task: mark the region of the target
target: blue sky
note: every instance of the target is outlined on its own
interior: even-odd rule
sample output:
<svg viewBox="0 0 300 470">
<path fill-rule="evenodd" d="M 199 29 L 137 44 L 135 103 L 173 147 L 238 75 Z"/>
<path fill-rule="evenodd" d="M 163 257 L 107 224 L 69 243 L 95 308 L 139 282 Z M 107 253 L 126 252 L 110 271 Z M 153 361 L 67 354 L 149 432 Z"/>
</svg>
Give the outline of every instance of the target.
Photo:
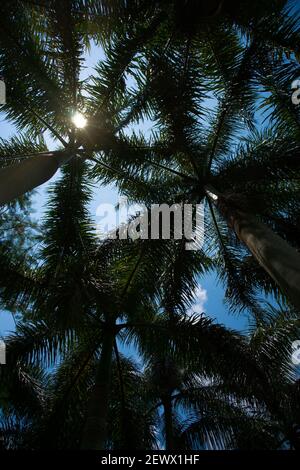
<svg viewBox="0 0 300 470">
<path fill-rule="evenodd" d="M 246 314 L 237 316 L 230 314 L 224 303 L 224 291 L 222 285 L 218 283 L 215 274 L 213 273 L 200 278 L 199 285 L 196 292 L 196 301 L 193 310 L 200 313 L 202 310 L 219 322 L 231 328 L 241 330 L 246 330 L 248 325 L 248 319 Z M 100 203 L 111 203 L 115 205 L 118 200 L 118 193 L 114 185 L 106 186 L 102 186 L 95 189 L 93 199 L 90 205 L 91 216 L 95 219 L 96 209 Z M 48 182 L 38 188 L 33 198 L 34 217 L 39 220 L 42 218 L 47 202 L 47 188 L 55 179 L 59 177 L 59 172 Z M 98 61 L 104 57 L 103 52 L 100 48 L 93 46 L 89 54 L 85 55 L 84 67 L 81 73 L 81 79 L 87 79 L 92 72 L 92 69 Z M 4 114 L 0 112 L 0 137 L 6 139 L 16 134 L 17 132 L 13 124 L 7 121 Z M 14 321 L 10 313 L 0 312 L 0 336 L 14 330 Z M 142 132 L 147 133 L 151 124 L 147 121 L 138 125 L 138 127 Z M 45 136 L 49 149 L 54 149 L 56 145 L 48 135 Z"/>
</svg>

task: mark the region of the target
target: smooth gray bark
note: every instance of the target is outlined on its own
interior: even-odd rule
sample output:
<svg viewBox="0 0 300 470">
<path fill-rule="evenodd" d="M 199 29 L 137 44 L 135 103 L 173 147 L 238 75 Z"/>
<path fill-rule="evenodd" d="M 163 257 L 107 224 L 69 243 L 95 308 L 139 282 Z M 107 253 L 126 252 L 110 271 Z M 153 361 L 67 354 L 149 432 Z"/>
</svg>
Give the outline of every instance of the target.
<svg viewBox="0 0 300 470">
<path fill-rule="evenodd" d="M 274 232 L 267 226 L 261 222 L 253 215 L 231 206 L 224 196 L 212 187 L 206 187 L 206 193 L 211 200 L 225 218 L 229 226 L 232 227 L 239 239 L 244 243 L 259 263 L 268 273 L 278 285 L 281 290 L 296 308 L 300 311 L 300 253 Z"/>
<path fill-rule="evenodd" d="M 47 181 L 53 176 L 61 165 L 71 159 L 73 155 L 66 152 L 47 152 L 47 153 L 35 156 L 27 159 L 19 163 L 0 169 L 0 205 L 6 204 L 12 201 L 18 197 L 35 188 Z"/>
</svg>

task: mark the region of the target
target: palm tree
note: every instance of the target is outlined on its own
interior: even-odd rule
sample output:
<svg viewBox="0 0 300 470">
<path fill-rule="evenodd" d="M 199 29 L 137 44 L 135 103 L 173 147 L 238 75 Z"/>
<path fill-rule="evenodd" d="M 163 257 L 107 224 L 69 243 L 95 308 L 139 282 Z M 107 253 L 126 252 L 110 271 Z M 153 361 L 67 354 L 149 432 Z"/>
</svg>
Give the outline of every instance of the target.
<svg viewBox="0 0 300 470">
<path fill-rule="evenodd" d="M 25 133 L 23 137 L 0 143 L 4 163 L 2 204 L 47 180 L 63 162 L 61 179 L 52 187 L 49 197 L 49 209 L 42 230 L 41 245 L 27 264 L 1 253 L 1 297 L 5 306 L 23 313 L 15 335 L 8 342 L 8 359 L 19 368 L 3 369 L 3 401 L 7 409 L 2 426 L 10 429 L 8 447 L 126 448 L 132 435 L 135 448 L 156 447 L 155 427 L 159 421 L 156 410 L 163 403 L 167 448 L 220 447 L 255 445 L 254 436 L 260 433 L 262 446 L 275 447 L 280 433 L 296 445 L 290 407 L 297 390 L 287 363 L 287 346 L 281 345 L 285 361 L 272 361 L 258 336 L 263 328 L 268 336 L 270 329 L 264 322 L 265 312 L 257 298 L 259 292 L 280 294 L 274 279 L 284 295 L 299 307 L 299 285 L 293 284 L 299 274 L 298 192 L 299 112 L 289 103 L 288 85 L 299 71 L 297 61 L 279 55 L 287 50 L 297 53 L 298 29 L 284 12 L 270 22 L 250 8 L 244 16 L 240 10 L 232 12 L 226 2 L 215 2 L 212 11 L 201 10 L 206 24 L 194 24 L 191 36 L 186 31 L 196 5 L 190 1 L 186 11 L 162 7 L 156 2 L 148 6 L 149 16 L 145 21 L 144 2 L 116 2 L 114 8 L 91 1 L 86 4 L 85 16 L 78 2 L 51 2 L 45 7 L 20 1 L 0 6 L 0 66 L 9 90 L 14 90 L 3 110 Z M 94 182 L 113 183 L 132 200 L 150 205 L 154 202 L 198 203 L 206 198 L 206 243 L 202 251 L 185 251 L 185 240 L 122 240 L 98 242 L 87 210 Z M 186 312 L 191 305 L 197 277 L 215 267 L 227 283 L 227 299 L 235 309 L 253 309 L 257 327 L 250 343 L 243 336 L 228 330 L 203 316 L 189 318 Z M 79 81 L 81 54 L 92 38 L 102 43 L 106 56 L 87 85 Z M 254 113 L 258 97 L 258 85 L 271 94 L 261 100 L 270 109 L 269 129 L 259 134 L 254 127 Z M 151 380 L 119 352 L 120 342 L 134 344 L 151 371 Z M 128 132 L 128 126 L 150 116 L 159 129 L 151 138 Z M 49 153 L 39 135 L 46 129 L 63 147 Z M 80 131 L 70 124 L 70 117 L 75 110 L 84 111 L 88 125 Z M 255 263 L 227 225 L 226 218 L 259 261 L 265 270 Z M 23 411 L 15 387 L 19 382 L 29 395 Z M 257 255 L 260 246 L 272 250 L 272 258 Z M 133 76 L 136 85 L 129 91 L 126 75 Z M 282 330 L 292 339 L 289 318 Z M 277 342 L 278 329 L 271 329 L 270 342 Z M 135 408 L 133 383 L 137 384 L 139 400 Z M 251 425 L 245 402 L 257 419 Z M 288 419 L 284 420 L 283 403 L 287 396 Z M 182 418 L 178 411 L 185 406 L 190 416 Z M 45 374 L 45 369 L 58 365 L 56 372 Z M 277 371 L 284 372 L 281 382 L 274 379 Z M 162 365 L 158 374 L 154 366 L 157 357 Z M 240 227 L 247 220 L 246 236 Z M 124 12 L 124 21 L 118 21 L 119 12 Z M 282 246 L 280 257 L 273 249 Z M 61 433 L 54 432 L 59 421 Z M 278 34 L 274 24 L 282 26 Z M 237 138 L 244 140 L 238 147 Z"/>
<path fill-rule="evenodd" d="M 170 255 L 174 256 L 174 249 L 167 246 L 167 241 L 154 243 L 135 244 L 125 241 L 117 244 L 111 241 L 101 244 L 93 237 L 86 207 L 90 197 L 90 190 L 86 182 L 87 165 L 78 158 L 69 163 L 63 172 L 62 178 L 51 189 L 52 201 L 48 211 L 43 229 L 45 240 L 36 264 L 31 269 L 27 268 L 12 287 L 8 280 L 3 280 L 3 295 L 11 301 L 12 295 L 16 306 L 25 310 L 24 319 L 28 326 L 28 340 L 34 339 L 33 348 L 50 355 L 53 360 L 59 355 L 70 354 L 69 347 L 76 355 L 78 341 L 84 341 L 82 374 L 91 362 L 95 361 L 95 380 L 90 390 L 90 399 L 83 437 L 82 446 L 100 448 L 105 445 L 107 432 L 107 417 L 111 384 L 112 359 L 116 336 L 124 331 L 152 326 L 153 317 L 150 299 L 157 295 L 159 283 L 162 273 L 170 263 Z M 99 408 L 99 394 L 103 398 Z M 12 266 L 14 275 L 18 266 Z M 123 319 L 124 323 L 120 323 L 117 319 Z M 161 250 L 162 243 L 166 249 Z"/>
<path fill-rule="evenodd" d="M 49 10 L 46 23 L 31 7 L 26 8 L 22 2 L 1 5 L 1 70 L 9 92 L 6 104 L 2 106 L 8 117 L 14 121 L 20 129 L 28 129 L 28 137 L 23 149 L 13 141 L 7 159 L 7 165 L 1 172 L 1 205 L 6 203 L 50 179 L 60 166 L 77 153 L 74 145 L 74 127 L 71 122 L 71 112 L 76 112 L 78 96 L 80 55 L 83 47 L 82 35 L 74 31 L 76 27 L 71 1 L 62 8 L 58 2 L 54 2 Z M 63 150 L 48 152 L 44 144 L 41 152 L 35 138 L 47 129 L 51 135 L 63 145 Z M 9 159 L 14 165 L 8 165 Z"/>
<path fill-rule="evenodd" d="M 158 119 L 171 140 L 169 146 L 164 138 L 164 146 L 170 147 L 168 154 L 176 152 L 187 153 L 189 163 L 192 167 L 192 174 L 181 173 L 185 181 L 190 181 L 202 188 L 198 197 L 202 198 L 214 172 L 214 159 L 220 159 L 226 151 L 241 116 L 251 129 L 252 123 L 251 116 L 257 83 L 267 84 L 263 73 L 270 70 L 275 62 L 277 83 L 281 89 L 273 89 L 274 113 L 280 114 L 277 105 L 287 101 L 281 91 L 298 70 L 292 60 L 288 72 L 282 73 L 284 60 L 280 57 L 271 59 L 272 47 L 261 40 L 264 33 L 270 38 L 269 23 L 266 34 L 263 20 L 259 17 L 259 34 L 255 35 L 250 30 L 251 44 L 243 48 L 236 32 L 227 30 L 219 19 L 212 26 L 213 38 L 205 45 L 203 32 L 198 38 L 199 24 L 189 37 L 186 46 L 178 48 L 178 42 L 185 33 L 186 27 L 175 22 L 180 18 L 188 23 L 195 15 L 193 1 L 188 5 L 183 16 L 177 17 L 178 11 L 170 12 L 170 19 L 178 25 L 179 37 L 175 33 L 168 42 L 168 30 L 161 31 L 162 24 L 167 20 L 164 10 L 159 13 L 154 9 L 150 25 L 141 25 L 138 3 L 129 14 L 137 17 L 135 28 L 125 22 L 119 29 L 119 35 L 107 48 L 108 62 L 98 69 L 100 76 L 90 88 L 94 95 L 89 106 L 90 122 L 88 128 L 77 134 L 68 121 L 71 112 L 83 104 L 78 77 L 80 65 L 80 55 L 86 38 L 76 30 L 78 13 L 70 1 L 67 9 L 62 9 L 55 1 L 46 12 L 47 21 L 41 24 L 39 8 L 33 27 L 52 37 L 49 50 L 45 50 L 42 40 L 34 36 L 28 20 L 30 8 L 21 13 L 18 6 L 4 6 L 3 17 L 13 17 L 13 23 L 4 26 L 3 44 L 5 49 L 3 66 L 9 87 L 14 88 L 18 70 L 22 71 L 33 54 L 36 58 L 32 75 L 25 84 L 22 96 L 17 95 L 4 107 L 15 120 L 35 129 L 46 127 L 65 147 L 65 151 L 32 158 L 15 167 L 8 167 L 3 172 L 3 202 L 10 200 L 13 193 L 18 195 L 51 177 L 61 164 L 73 157 L 81 146 L 86 150 L 123 153 L 130 151 L 116 133 L 142 113 L 150 111 L 149 105 L 155 108 L 154 119 Z M 232 224 L 257 260 L 295 305 L 299 307 L 298 276 L 299 255 L 252 218 L 247 234 L 241 235 L 239 219 L 231 208 L 224 212 L 224 200 L 222 214 L 230 214 L 236 222 Z M 208 76 L 217 80 L 211 89 L 219 94 L 219 108 L 206 145 L 195 135 L 202 107 L 199 98 L 204 97 L 204 81 L 197 70 L 204 62 Z M 133 97 L 131 109 L 125 118 L 120 120 L 120 111 L 111 103 L 122 96 L 122 77 L 131 70 L 137 60 L 140 72 L 136 77 L 141 85 Z M 273 47 L 276 52 L 299 34 L 294 23 L 282 9 L 284 2 L 273 2 L 279 12 L 281 28 L 285 28 L 286 38 L 276 34 L 272 23 Z M 25 50 L 24 63 L 14 67 L 12 76 L 12 57 L 20 46 Z M 290 102 L 287 107 L 289 119 L 299 133 L 299 119 Z M 226 20 L 232 19 L 241 28 L 245 27 L 243 19 L 229 11 Z M 40 96 L 33 108 L 26 90 L 26 86 Z M 171 110 L 173 96 L 180 96 L 180 108 Z M 167 91 L 163 84 L 166 76 L 173 76 L 173 82 Z M 222 51 L 223 63 L 215 52 L 221 39 L 223 43 Z M 155 36 L 160 43 L 154 49 L 146 44 Z M 48 62 L 53 46 L 58 50 L 57 59 Z M 200 63 L 194 52 L 197 44 L 201 44 Z M 136 53 L 143 48 L 145 60 L 136 59 Z M 253 17 L 254 26 L 258 21 L 254 11 L 250 8 L 247 14 Z M 145 73 L 145 84 L 141 78 L 146 66 L 148 70 L 155 70 L 154 74 Z M 226 9 L 221 2 L 215 10 L 224 14 Z M 203 145 L 205 164 L 198 151 Z M 136 148 L 131 151 L 136 161 L 139 152 Z M 105 115 L 106 129 L 99 122 Z M 98 161 L 97 165 L 102 170 L 106 163 Z M 121 110 L 125 105 L 126 100 L 121 98 Z M 281 255 L 273 257 L 280 247 Z M 16 29 L 21 38 L 14 37 Z M 88 8 L 93 9 L 94 5 L 92 1 Z M 10 8 L 16 8 L 12 16 Z M 21 181 L 15 185 L 9 181 Z M 243 220 L 250 220 L 247 214 Z M 53 65 L 56 71 L 53 77 Z M 278 20 L 273 20 L 278 27 Z"/>
<path fill-rule="evenodd" d="M 275 283 L 270 280 L 257 268 L 256 281 L 274 292 L 279 291 L 299 308 L 299 247 L 295 237 L 299 207 L 297 202 L 298 180 L 299 112 L 290 102 L 288 86 L 299 71 L 299 66 L 293 59 L 287 69 L 283 59 L 272 57 L 270 48 L 254 37 L 245 47 L 235 32 L 221 29 L 220 36 L 213 37 L 214 44 L 208 46 L 201 37 L 185 46 L 174 38 L 165 50 L 166 37 L 160 35 L 154 48 L 148 48 L 143 57 L 135 59 L 138 72 L 132 72 L 138 86 L 133 91 L 130 105 L 119 127 L 123 132 L 109 152 L 101 147 L 92 147 L 101 157 L 93 170 L 105 181 L 109 181 L 113 174 L 120 188 L 134 199 L 150 204 L 159 199 L 170 202 L 199 202 L 208 198 L 208 211 L 225 264 L 231 292 L 241 274 L 232 268 L 237 262 L 233 260 L 236 244 L 230 232 L 226 233 L 214 211 L 211 201 L 217 202 L 222 215 Z M 134 135 L 130 139 L 124 131 L 132 119 L 140 120 L 141 116 L 149 116 L 157 125 L 160 132 L 151 139 Z M 261 84 L 271 96 L 262 100 L 262 106 L 270 108 L 269 129 L 259 134 L 254 125 L 255 111 L 258 106 L 258 88 Z M 113 44 L 108 63 L 113 67 L 121 46 Z M 211 120 L 208 116 L 211 111 L 211 99 L 217 95 L 217 108 Z M 230 150 L 240 135 L 245 143 L 237 148 L 235 153 Z M 272 70 L 272 85 L 265 77 L 265 72 Z M 101 81 L 100 76 L 90 90 L 96 91 Z M 235 287 L 236 297 L 241 297 L 242 286 Z M 244 296 L 244 304 L 252 305 L 250 296 Z M 283 229 L 288 211 L 289 229 Z M 240 244 L 239 258 L 246 252 Z M 200 75 L 199 70 L 204 70 L 206 74 Z"/>
<path fill-rule="evenodd" d="M 47 129 L 64 147 L 64 151 L 44 152 L 40 155 L 28 154 L 28 160 L 7 168 L 0 173 L 2 189 L 0 203 L 4 204 L 50 179 L 60 166 L 74 156 L 79 146 L 74 140 L 75 129 L 70 122 L 70 114 L 83 105 L 80 93 L 79 69 L 83 46 L 89 44 L 89 37 L 105 42 L 118 30 L 123 36 L 130 21 L 130 37 L 122 46 L 123 53 L 114 57 L 115 66 L 108 72 L 112 82 L 107 81 L 107 85 L 113 84 L 109 92 L 104 93 L 104 105 L 113 96 L 120 86 L 121 79 L 133 58 L 153 37 L 157 32 L 166 31 L 171 34 L 167 43 L 168 48 L 171 39 L 175 41 L 179 38 L 187 41 L 186 52 L 186 66 L 190 47 L 194 40 L 206 41 L 215 55 L 216 42 L 222 41 L 224 33 L 223 24 L 238 27 L 242 32 L 254 37 L 256 41 L 270 44 L 276 52 L 293 53 L 297 55 L 298 32 L 296 19 L 292 19 L 284 8 L 286 1 L 274 0 L 272 7 L 273 14 L 271 21 L 266 13 L 266 5 L 256 2 L 249 7 L 245 4 L 233 9 L 222 1 L 217 0 L 208 6 L 205 2 L 178 2 L 174 5 L 155 2 L 148 6 L 150 22 L 145 24 L 145 3 L 136 1 L 131 6 L 122 1 L 113 3 L 101 2 L 101 6 L 92 0 L 84 4 L 84 12 L 81 5 L 70 0 L 63 6 L 57 1 L 35 4 L 21 0 L 12 4 L 2 5 L 1 16 L 1 44 L 3 51 L 1 68 L 9 90 L 15 90 L 9 96 L 8 102 L 3 108 L 19 125 L 28 127 L 35 133 Z M 124 24 L 117 20 L 121 14 L 124 18 Z M 18 85 L 20 77 L 23 83 L 22 91 Z M 24 67 L 31 72 L 24 77 Z M 135 18 L 135 31 L 131 28 Z M 98 123 L 97 133 L 102 133 Z M 13 148 L 10 156 L 15 157 Z M 101 24 L 102 34 L 98 28 Z M 111 139 L 110 146 L 114 143 Z"/>
<path fill-rule="evenodd" d="M 28 142 L 28 146 L 34 149 L 29 153 L 23 151 L 18 156 L 18 146 L 11 146 L 7 161 L 7 167 L 0 171 L 1 190 L 0 195 L 0 205 L 5 204 L 49 180 L 60 167 L 76 155 L 82 144 L 72 120 L 73 115 L 84 107 L 84 99 L 81 93 L 82 84 L 79 79 L 80 65 L 84 48 L 89 48 L 91 35 L 87 35 L 89 15 L 101 17 L 104 13 L 93 0 L 85 3 L 85 12 L 78 3 L 71 0 L 62 4 L 56 0 L 44 5 L 35 5 L 21 0 L 10 4 L 6 3 L 1 6 L 0 41 L 2 51 L 1 60 L 1 72 L 9 91 L 7 101 L 1 108 L 19 127 L 28 129 L 34 137 L 47 130 L 54 139 L 64 146 L 63 148 L 49 153 L 46 148 L 40 153 L 34 141 Z M 138 36 L 131 46 L 130 56 L 134 54 L 140 42 L 152 37 L 158 25 L 159 21 L 155 18 L 138 30 Z M 98 121 L 106 111 L 109 94 L 103 93 L 104 109 L 98 110 Z M 8 164 L 9 159 L 13 164 L 19 158 L 24 159 L 13 165 Z M 113 146 L 114 140 L 109 139 L 109 146 Z M 115 14 L 121 13 L 118 8 Z"/>
<path fill-rule="evenodd" d="M 130 328 L 122 326 L 123 336 L 118 336 L 122 340 L 136 339 L 141 356 L 149 364 L 143 374 L 137 366 L 121 355 L 115 342 L 110 373 L 113 379 L 109 392 L 106 429 L 106 448 L 119 449 L 137 449 L 161 447 L 164 441 L 167 450 L 210 448 L 277 448 L 286 440 L 297 449 L 294 402 L 297 396 L 297 382 L 290 362 L 291 342 L 299 333 L 299 320 L 294 315 L 270 310 L 268 319 L 256 327 L 248 338 L 230 331 L 202 316 L 170 321 L 161 314 L 153 322 L 136 324 Z M 17 333 L 8 340 L 8 364 L 19 365 L 1 370 L 2 398 L 4 414 L 2 418 L 2 432 L 11 427 L 5 438 L 8 447 L 31 448 L 78 448 L 86 425 L 85 419 L 89 414 L 86 397 L 88 392 L 92 396 L 97 377 L 97 370 L 103 361 L 103 346 L 98 343 L 105 338 L 93 323 L 81 330 L 81 337 L 74 340 L 71 335 L 55 330 L 50 321 L 28 325 L 19 323 Z M 43 376 L 38 366 L 54 365 L 58 359 L 59 365 Z M 94 434 L 85 446 L 89 449 L 95 440 Z M 101 436 L 98 425 L 94 430 L 95 435 Z M 160 424 L 161 407 L 164 424 Z M 99 417 L 99 408 L 93 412 Z M 102 389 L 98 400 L 104 395 Z M 166 438 L 160 437 L 163 431 Z"/>
</svg>

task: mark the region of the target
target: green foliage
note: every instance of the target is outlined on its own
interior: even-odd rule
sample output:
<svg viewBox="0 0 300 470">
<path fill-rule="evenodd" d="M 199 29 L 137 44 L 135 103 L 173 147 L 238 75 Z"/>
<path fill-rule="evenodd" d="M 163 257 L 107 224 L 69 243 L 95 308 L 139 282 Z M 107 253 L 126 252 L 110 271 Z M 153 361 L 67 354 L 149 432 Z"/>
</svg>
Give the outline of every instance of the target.
<svg viewBox="0 0 300 470">
<path fill-rule="evenodd" d="M 1 307 L 19 315 L 15 333 L 7 338 L 7 365 L 0 368 L 0 429 L 7 449 L 79 449 L 89 407 L 104 351 L 104 340 L 113 335 L 112 358 L 108 380 L 109 395 L 104 446 L 108 449 L 155 449 L 164 445 L 176 449 L 277 449 L 286 441 L 294 448 L 299 447 L 294 425 L 300 423 L 299 384 L 290 361 L 292 341 L 299 338 L 299 316 L 289 306 L 279 289 L 243 246 L 206 196 L 207 185 L 213 185 L 232 202 L 258 217 L 299 251 L 299 108 L 291 103 L 290 83 L 299 76 L 299 20 L 286 9 L 284 0 L 243 2 L 234 8 L 227 2 L 113 1 L 53 0 L 37 3 L 18 0 L 0 3 L 0 72 L 9 90 L 7 103 L 0 108 L 22 133 L 7 141 L 0 139 L 0 166 L 10 165 L 47 150 L 42 136 L 45 129 L 73 155 L 49 190 L 47 214 L 39 228 L 30 218 L 30 199 L 28 194 L 0 210 L 0 285 Z M 185 251 L 186 240 L 98 240 L 89 211 L 93 188 L 112 183 L 131 201 L 150 207 L 154 203 L 205 203 L 205 244 L 200 251 Z M 253 324 L 249 332 L 237 333 L 216 322 L 207 314 L 190 314 L 198 281 L 214 269 L 225 287 L 225 301 L 232 312 L 249 314 Z M 90 80 L 82 83 L 79 78 L 84 56 L 92 41 L 101 47 L 105 58 L 98 62 Z M 70 125 L 70 114 L 77 108 L 85 113 L 89 125 L 80 131 Z M 268 293 L 283 301 L 283 307 L 277 310 L 261 300 Z M 153 125 L 150 133 L 136 131 L 146 118 Z M 266 117 L 264 130 L 260 121 Z"/>
</svg>

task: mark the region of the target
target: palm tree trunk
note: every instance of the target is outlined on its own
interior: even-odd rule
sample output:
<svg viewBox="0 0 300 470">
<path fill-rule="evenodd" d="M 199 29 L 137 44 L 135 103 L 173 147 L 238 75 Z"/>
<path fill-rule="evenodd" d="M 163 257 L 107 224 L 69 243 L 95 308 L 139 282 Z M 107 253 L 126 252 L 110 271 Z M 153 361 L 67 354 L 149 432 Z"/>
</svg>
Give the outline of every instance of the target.
<svg viewBox="0 0 300 470">
<path fill-rule="evenodd" d="M 163 397 L 162 401 L 164 412 L 165 430 L 166 446 L 166 450 L 169 451 L 175 450 L 174 436 L 173 423 L 173 419 L 172 400 L 170 395 Z"/>
<path fill-rule="evenodd" d="M 112 356 L 115 334 L 109 330 L 104 338 L 100 360 L 96 375 L 94 387 L 92 391 L 88 406 L 88 412 L 86 422 L 84 427 L 81 447 L 82 449 L 103 450 L 107 439 L 107 423 L 109 400 L 109 396 L 111 384 L 111 370 Z"/>
<path fill-rule="evenodd" d="M 8 203 L 18 197 L 42 184 L 50 179 L 56 172 L 61 165 L 71 159 L 73 155 L 68 152 L 46 152 L 43 154 L 34 156 L 23 161 L 17 164 L 0 169 L 0 205 Z"/>
<path fill-rule="evenodd" d="M 233 229 L 238 237 L 248 248 L 259 263 L 268 273 L 278 285 L 281 290 L 296 308 L 300 310 L 300 253 L 292 247 L 284 240 L 276 234 L 268 227 L 257 219 L 254 215 L 247 213 L 238 208 L 232 207 L 230 203 L 223 195 L 219 193 L 210 185 L 205 188 L 207 195 L 227 221 L 228 225 Z"/>
</svg>

